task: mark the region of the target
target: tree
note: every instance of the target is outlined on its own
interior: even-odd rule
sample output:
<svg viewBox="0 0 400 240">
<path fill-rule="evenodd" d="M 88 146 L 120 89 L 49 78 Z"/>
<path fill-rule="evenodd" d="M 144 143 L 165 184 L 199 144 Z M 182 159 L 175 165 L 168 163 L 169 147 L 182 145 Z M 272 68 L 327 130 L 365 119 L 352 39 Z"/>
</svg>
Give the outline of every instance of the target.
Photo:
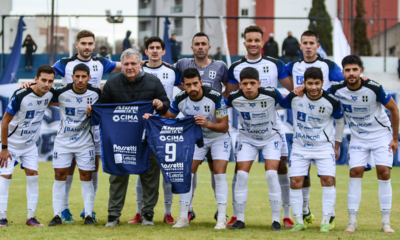
<svg viewBox="0 0 400 240">
<path fill-rule="evenodd" d="M 356 3 L 356 20 L 354 20 L 354 53 L 355 55 L 364 56 L 370 56 L 371 54 L 371 45 L 367 37 L 366 28 L 367 24 L 365 20 L 357 20 L 357 18 L 363 18 L 365 14 L 364 1 L 362 0 L 357 0 Z"/>
<path fill-rule="evenodd" d="M 326 11 L 325 0 L 313 0 L 312 3 L 312 7 L 310 10 L 309 15 L 310 23 L 308 27 L 309 30 L 312 30 L 316 32 L 319 36 L 319 41 L 326 51 L 329 56 L 333 53 L 332 48 L 332 32 L 333 28 L 331 22 L 329 13 Z M 324 20 L 318 19 L 314 19 L 316 18 L 330 18 L 328 19 Z"/>
</svg>

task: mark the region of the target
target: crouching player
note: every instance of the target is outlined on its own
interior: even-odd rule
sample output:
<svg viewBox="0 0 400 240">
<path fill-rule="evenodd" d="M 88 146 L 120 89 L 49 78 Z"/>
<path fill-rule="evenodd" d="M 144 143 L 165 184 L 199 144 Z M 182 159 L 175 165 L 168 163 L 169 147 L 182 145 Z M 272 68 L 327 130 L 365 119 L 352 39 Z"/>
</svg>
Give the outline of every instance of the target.
<svg viewBox="0 0 400 240">
<path fill-rule="evenodd" d="M 307 174 L 311 161 L 314 160 L 316 164 L 320 178 L 322 187 L 322 205 L 323 215 L 320 232 L 329 232 L 329 222 L 333 211 L 336 195 L 336 191 L 334 185 L 334 181 L 336 170 L 336 161 L 339 155 L 338 151 L 343 134 L 344 126 L 343 113 L 341 107 L 340 102 L 327 92 L 322 90 L 323 82 L 323 74 L 320 68 L 314 67 L 309 67 L 304 74 L 304 97 L 298 97 L 292 92 L 285 98 L 281 106 L 285 108 L 292 109 L 293 113 L 294 138 L 293 139 L 292 151 L 289 164 L 289 174 L 291 179 L 290 186 L 290 201 L 296 222 L 291 231 L 298 231 L 305 230 L 303 219 L 303 202 L 302 189 L 304 178 Z M 333 119 L 336 121 L 336 134 L 334 129 Z"/>
</svg>

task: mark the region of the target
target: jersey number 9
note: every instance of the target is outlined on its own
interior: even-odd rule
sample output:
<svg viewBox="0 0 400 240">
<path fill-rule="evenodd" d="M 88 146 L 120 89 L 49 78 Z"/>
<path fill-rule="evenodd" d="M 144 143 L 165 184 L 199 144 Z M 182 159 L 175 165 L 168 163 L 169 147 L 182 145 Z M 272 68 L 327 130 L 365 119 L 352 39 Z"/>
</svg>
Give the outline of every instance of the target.
<svg viewBox="0 0 400 240">
<path fill-rule="evenodd" d="M 165 147 L 166 147 L 165 150 L 166 155 L 165 156 L 165 161 L 168 162 L 174 162 L 176 159 L 176 144 L 174 143 L 167 143 Z"/>
</svg>

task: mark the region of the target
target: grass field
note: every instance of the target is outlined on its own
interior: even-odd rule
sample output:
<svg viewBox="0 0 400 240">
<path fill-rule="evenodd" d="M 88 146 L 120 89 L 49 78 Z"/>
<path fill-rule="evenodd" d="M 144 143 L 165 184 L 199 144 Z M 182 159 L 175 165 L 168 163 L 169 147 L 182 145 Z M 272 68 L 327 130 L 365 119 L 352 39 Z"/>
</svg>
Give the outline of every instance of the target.
<svg viewBox="0 0 400 240">
<path fill-rule="evenodd" d="M 246 212 L 246 228 L 241 230 L 214 230 L 215 223 L 213 216 L 216 210 L 216 204 L 210 184 L 210 176 L 206 163 L 200 166 L 198 178 L 199 182 L 194 201 L 194 209 L 196 213 L 196 218 L 187 229 L 174 229 L 162 222 L 164 210 L 162 190 L 160 188 L 160 199 L 155 211 L 155 227 L 145 227 L 127 224 L 136 212 L 135 189 L 136 176 L 131 176 L 127 199 L 122 213 L 120 226 L 113 228 L 104 228 L 107 218 L 108 190 L 108 174 L 100 173 L 99 186 L 95 204 L 96 217 L 99 221 L 97 226 L 83 226 L 83 220 L 78 217 L 83 207 L 79 177 L 75 176 L 71 192 L 70 203 L 71 212 L 76 222 L 51 228 L 46 225 L 53 216 L 52 201 L 53 170 L 50 162 L 39 163 L 39 185 L 40 191 L 38 207 L 36 213 L 37 219 L 47 226 L 44 227 L 33 227 L 25 225 L 26 217 L 26 179 L 23 172 L 19 168 L 15 170 L 10 189 L 8 204 L 8 211 L 9 227 L 0 229 L 0 239 L 129 239 L 133 238 L 144 239 L 283 239 L 309 239 L 314 238 L 337 239 L 400 239 L 400 192 L 398 188 L 400 181 L 400 168 L 394 168 L 392 172 L 393 201 L 391 219 L 391 224 L 396 233 L 392 234 L 386 234 L 380 231 L 381 223 L 381 218 L 378 195 L 378 186 L 375 169 L 365 174 L 363 182 L 362 199 L 358 219 L 359 231 L 352 234 L 344 233 L 348 220 L 347 206 L 348 166 L 337 166 L 337 175 L 336 228 L 328 233 L 320 233 L 319 228 L 322 216 L 321 196 L 322 192 L 319 180 L 316 176 L 316 166 L 312 167 L 312 185 L 310 207 L 316 219 L 305 232 L 292 233 L 285 229 L 281 232 L 274 232 L 270 231 L 271 219 L 270 206 L 268 200 L 268 186 L 266 182 L 263 164 L 254 164 L 249 179 L 249 195 Z M 172 212 L 176 220 L 179 214 L 178 195 L 175 196 Z M 228 167 L 228 178 L 229 190 L 235 164 L 230 163 Z M 228 215 L 232 215 L 231 194 L 230 189 L 227 210 Z"/>
</svg>

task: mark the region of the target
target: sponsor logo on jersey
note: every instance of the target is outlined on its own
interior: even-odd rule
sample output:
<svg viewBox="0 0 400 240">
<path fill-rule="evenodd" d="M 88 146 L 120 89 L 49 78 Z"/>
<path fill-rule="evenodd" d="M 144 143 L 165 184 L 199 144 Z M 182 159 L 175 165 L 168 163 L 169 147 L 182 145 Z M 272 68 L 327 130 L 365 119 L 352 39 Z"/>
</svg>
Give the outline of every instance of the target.
<svg viewBox="0 0 400 240">
<path fill-rule="evenodd" d="M 252 118 L 256 119 L 259 118 L 257 119 L 267 118 L 267 113 L 261 112 L 263 113 L 252 113 L 251 116 Z"/>
<path fill-rule="evenodd" d="M 134 155 L 118 154 L 114 154 L 114 160 L 116 164 L 125 164 L 136 165 L 136 156 Z"/>
<path fill-rule="evenodd" d="M 258 79 L 262 82 L 262 85 L 270 85 L 271 83 L 270 78 L 268 77 L 266 78 L 262 78 Z M 269 91 L 273 91 L 274 89 L 273 88 L 269 90 L 269 89 L 266 88 L 265 90 Z"/>
<path fill-rule="evenodd" d="M 44 100 L 37 100 L 37 105 L 39 105 L 40 106 L 43 101 Z"/>
<path fill-rule="evenodd" d="M 33 119 L 35 115 L 35 110 L 30 110 L 32 111 L 27 111 L 26 114 L 25 119 Z"/>
<path fill-rule="evenodd" d="M 369 106 L 353 106 L 353 109 L 354 113 L 365 113 L 369 112 Z"/>
<path fill-rule="evenodd" d="M 29 102 L 27 106 L 33 106 L 33 103 L 31 102 Z M 12 106 L 11 103 L 10 106 Z M 10 107 L 11 109 L 13 108 L 11 107 Z"/>
<path fill-rule="evenodd" d="M 137 146 L 120 146 L 116 144 L 113 144 L 113 150 L 114 152 L 127 153 L 136 154 L 137 150 Z"/>
<path fill-rule="evenodd" d="M 21 130 L 21 132 L 20 136 L 27 135 L 31 135 L 37 133 L 38 129 L 34 129 L 36 130 Z"/>
<path fill-rule="evenodd" d="M 200 109 L 200 107 L 199 106 L 195 106 L 193 105 L 194 110 L 198 112 Z"/>
<path fill-rule="evenodd" d="M 32 121 L 31 126 L 33 126 L 40 125 L 42 122 L 42 120 L 39 121 L 33 122 Z"/>
<path fill-rule="evenodd" d="M 183 127 L 177 127 L 163 126 L 161 130 L 160 134 L 182 134 L 183 132 Z"/>
<path fill-rule="evenodd" d="M 269 121 L 261 123 L 252 124 L 245 121 L 243 121 L 243 125 L 247 127 L 258 127 L 267 126 L 269 123 Z"/>
<path fill-rule="evenodd" d="M 267 101 L 261 101 L 261 106 L 262 108 L 266 108 L 267 106 Z"/>
<path fill-rule="evenodd" d="M 170 135 L 166 136 L 162 135 L 158 138 L 162 141 L 175 142 L 183 142 L 184 140 L 183 136 L 181 135 Z"/>
<path fill-rule="evenodd" d="M 263 141 L 263 137 L 258 135 L 252 135 L 252 139 L 258 141 Z M 239 150 L 241 150 L 240 148 Z"/>
<path fill-rule="evenodd" d="M 113 117 L 113 121 L 116 122 L 138 122 L 138 119 L 137 115 L 114 115 Z"/>
<path fill-rule="evenodd" d="M 303 145 L 303 147 L 311 149 L 314 147 L 314 144 L 309 142 L 305 142 Z"/>
<path fill-rule="evenodd" d="M 172 169 L 173 171 L 182 170 L 180 171 L 184 170 L 184 163 L 181 163 L 177 162 L 179 163 L 171 163 L 165 164 L 167 163 L 161 163 L 162 168 L 165 170 L 171 171 Z"/>
<path fill-rule="evenodd" d="M 358 97 L 359 96 L 355 96 L 351 95 L 351 100 L 353 101 L 357 101 Z"/>
<path fill-rule="evenodd" d="M 64 128 L 64 133 L 69 132 L 81 132 L 85 130 L 87 126 L 85 126 L 81 128 L 65 127 Z"/>
<path fill-rule="evenodd" d="M 70 99 L 66 99 L 66 102 L 71 102 L 71 100 Z"/>
<path fill-rule="evenodd" d="M 245 104 L 242 103 L 238 106 L 241 107 L 245 107 Z"/>
<path fill-rule="evenodd" d="M 215 79 L 217 74 L 216 71 L 209 71 L 209 78 L 211 79 Z"/>
<path fill-rule="evenodd" d="M 303 130 L 308 131 L 320 131 L 321 129 L 321 127 L 313 127 L 303 126 L 302 124 L 298 123 L 297 124 L 298 128 L 301 130 L 305 129 Z"/>
<path fill-rule="evenodd" d="M 79 104 L 83 101 L 82 98 L 80 98 L 76 97 L 76 102 L 80 103 Z"/>
<path fill-rule="evenodd" d="M 73 122 L 73 120 L 71 118 L 67 117 L 66 116 L 65 121 L 69 124 Z"/>
<path fill-rule="evenodd" d="M 69 138 L 70 143 L 71 142 L 72 143 L 73 142 L 77 142 L 75 141 L 79 140 L 80 137 L 79 134 L 76 134 L 72 136 Z"/>
<path fill-rule="evenodd" d="M 137 106 L 117 106 L 113 112 L 114 113 L 135 113 L 135 115 L 138 111 L 138 108 L 140 107 Z"/>
<path fill-rule="evenodd" d="M 167 174 L 169 179 L 170 179 L 171 182 L 184 182 L 184 178 L 182 177 L 184 177 L 182 172 L 169 172 L 165 173 Z"/>
<path fill-rule="evenodd" d="M 320 106 L 319 111 L 319 113 L 324 113 L 325 111 L 325 106 Z"/>
<path fill-rule="evenodd" d="M 92 68 L 93 66 L 93 70 L 94 72 L 98 71 L 98 67 L 97 64 L 93 64 Z"/>
<path fill-rule="evenodd" d="M 372 125 L 372 123 L 358 123 L 356 124 L 352 122 L 350 122 L 349 125 L 350 129 L 352 127 L 371 127 Z"/>
<path fill-rule="evenodd" d="M 26 141 L 25 144 L 27 146 L 31 144 L 32 144 L 33 140 L 34 139 L 30 139 Z"/>
<path fill-rule="evenodd" d="M 306 120 L 306 113 L 300 112 L 298 112 L 297 115 L 297 119 L 300 121 L 305 122 Z"/>
<path fill-rule="evenodd" d="M 269 67 L 266 65 L 263 66 L 263 71 L 264 73 L 268 73 L 269 71 Z"/>
<path fill-rule="evenodd" d="M 323 118 L 315 116 L 309 115 L 307 119 L 308 122 L 311 122 L 322 123 L 323 119 Z"/>
<path fill-rule="evenodd" d="M 256 134 L 266 134 L 264 133 L 268 132 L 268 128 L 264 129 L 254 129 L 256 130 L 252 129 L 247 129 L 245 130 L 249 133 Z"/>
<path fill-rule="evenodd" d="M 303 107 L 303 104 L 301 103 L 298 104 L 299 107 Z"/>
<path fill-rule="evenodd" d="M 343 107 L 343 108 L 345 112 L 349 112 L 352 113 L 353 111 L 352 110 L 352 106 L 351 105 L 343 104 L 342 103 Z"/>
<path fill-rule="evenodd" d="M 363 103 L 364 102 L 368 102 L 368 95 L 363 95 L 362 98 Z"/>
<path fill-rule="evenodd" d="M 22 124 L 22 127 L 29 127 L 31 124 L 32 123 L 28 121 L 24 121 Z"/>
<path fill-rule="evenodd" d="M 312 140 L 316 140 L 320 139 L 320 135 L 316 135 L 312 136 L 313 135 L 308 135 L 301 133 L 296 133 L 296 137 L 306 139 Z"/>
<path fill-rule="evenodd" d="M 299 85 L 303 85 L 304 77 L 305 76 L 296 76 L 296 84 Z"/>
<path fill-rule="evenodd" d="M 357 132 L 359 136 L 363 136 L 364 137 L 368 135 L 369 133 L 369 132 L 365 130 L 359 129 Z"/>
<path fill-rule="evenodd" d="M 370 115 L 369 115 L 362 117 L 353 116 L 346 114 L 346 116 L 350 119 L 352 119 L 356 121 L 363 121 L 368 120 L 370 119 Z"/>
<path fill-rule="evenodd" d="M 292 153 L 292 156 L 297 157 L 304 158 L 304 155 L 297 153 Z"/>
<path fill-rule="evenodd" d="M 245 120 L 251 120 L 250 115 L 250 113 L 248 112 L 241 112 L 242 118 Z"/>
<path fill-rule="evenodd" d="M 66 115 L 71 116 L 75 116 L 75 108 L 70 108 L 66 107 L 65 110 Z"/>
<path fill-rule="evenodd" d="M 311 110 L 315 109 L 315 105 L 313 105 L 309 103 L 308 106 L 309 104 L 309 109 Z"/>
<path fill-rule="evenodd" d="M 253 103 L 249 102 L 249 106 L 253 108 L 256 106 L 256 103 Z"/>
<path fill-rule="evenodd" d="M 35 116 L 43 116 L 45 112 L 45 110 L 40 110 L 42 111 L 36 111 Z"/>
<path fill-rule="evenodd" d="M 204 111 L 208 113 L 209 111 L 210 113 L 210 106 L 208 105 L 204 105 Z"/>
<path fill-rule="evenodd" d="M 350 146 L 350 150 L 356 150 L 361 151 L 363 148 L 360 146 Z"/>
</svg>

